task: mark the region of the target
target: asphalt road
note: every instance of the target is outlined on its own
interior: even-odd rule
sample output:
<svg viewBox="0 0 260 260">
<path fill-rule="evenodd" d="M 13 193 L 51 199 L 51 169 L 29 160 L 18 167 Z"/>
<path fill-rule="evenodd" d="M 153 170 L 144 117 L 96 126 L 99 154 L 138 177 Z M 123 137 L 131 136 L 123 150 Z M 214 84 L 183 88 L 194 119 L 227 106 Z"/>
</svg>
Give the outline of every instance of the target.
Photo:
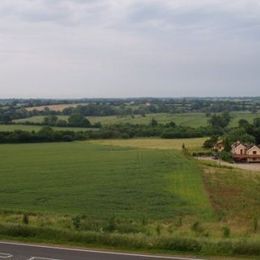
<svg viewBox="0 0 260 260">
<path fill-rule="evenodd" d="M 18 243 L 4 242 L 0 242 L 0 259 L 13 260 L 149 260 L 158 259 L 187 260 L 199 260 L 195 258 L 171 257 L 150 255 L 133 254 L 104 251 L 87 250 L 67 248 L 56 247 L 26 244 Z"/>
</svg>

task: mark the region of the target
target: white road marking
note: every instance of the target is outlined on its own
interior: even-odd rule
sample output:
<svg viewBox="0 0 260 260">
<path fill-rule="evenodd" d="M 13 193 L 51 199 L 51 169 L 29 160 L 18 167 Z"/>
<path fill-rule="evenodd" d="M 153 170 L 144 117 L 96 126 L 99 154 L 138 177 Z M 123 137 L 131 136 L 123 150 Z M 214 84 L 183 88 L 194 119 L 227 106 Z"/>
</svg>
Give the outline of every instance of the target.
<svg viewBox="0 0 260 260">
<path fill-rule="evenodd" d="M 32 257 L 28 260 L 62 260 L 60 259 L 49 258 L 39 257 Z"/>
<path fill-rule="evenodd" d="M 13 255 L 6 253 L 0 253 L 0 259 L 6 259 L 14 257 L 13 256 Z"/>
<path fill-rule="evenodd" d="M 142 257 L 157 259 L 161 259 L 180 260 L 205 260 L 203 259 L 196 258 L 182 257 L 161 256 L 159 255 L 151 255 L 132 253 L 125 253 L 108 251 L 104 251 L 100 250 L 101 251 L 96 250 L 78 249 L 69 248 L 54 246 L 37 245 L 21 243 L 9 242 L 0 242 L 0 244 L 5 245 L 23 246 L 28 247 L 41 248 L 46 249 L 61 250 L 73 252 L 79 252 L 92 253 L 101 254 L 125 256 Z"/>
</svg>

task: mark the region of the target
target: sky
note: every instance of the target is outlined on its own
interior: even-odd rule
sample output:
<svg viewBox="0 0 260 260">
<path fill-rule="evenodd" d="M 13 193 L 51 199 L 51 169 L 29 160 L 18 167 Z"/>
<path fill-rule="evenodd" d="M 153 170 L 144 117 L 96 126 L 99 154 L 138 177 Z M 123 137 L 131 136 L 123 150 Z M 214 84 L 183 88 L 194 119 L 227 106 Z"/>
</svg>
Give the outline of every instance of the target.
<svg viewBox="0 0 260 260">
<path fill-rule="evenodd" d="M 141 97 L 242 96 L 260 96 L 260 0 L 254 0 L 61 0 L 0 0 L 0 98 L 54 98 Z"/>
</svg>

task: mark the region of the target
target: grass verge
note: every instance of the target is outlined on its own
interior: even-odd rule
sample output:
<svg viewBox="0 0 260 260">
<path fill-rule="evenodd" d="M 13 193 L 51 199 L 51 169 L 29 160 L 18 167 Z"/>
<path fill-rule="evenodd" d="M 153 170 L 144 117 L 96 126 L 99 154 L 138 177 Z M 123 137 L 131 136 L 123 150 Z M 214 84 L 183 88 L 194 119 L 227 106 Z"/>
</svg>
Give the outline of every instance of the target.
<svg viewBox="0 0 260 260">
<path fill-rule="evenodd" d="M 89 245 L 105 247 L 110 247 L 119 249 L 142 250 L 156 250 L 161 251 L 189 253 L 201 255 L 208 255 L 245 256 L 260 256 L 260 240 L 250 240 L 244 239 L 240 240 L 236 239 L 223 239 L 219 240 L 213 239 L 206 239 L 186 238 L 174 236 L 148 236 L 141 234 L 122 234 L 112 233 L 90 232 L 79 232 L 48 228 L 43 228 L 24 225 L 8 224 L 0 224 L 0 236 L 7 238 L 21 238 L 28 241 L 37 241 L 56 243 L 79 245 Z"/>
</svg>

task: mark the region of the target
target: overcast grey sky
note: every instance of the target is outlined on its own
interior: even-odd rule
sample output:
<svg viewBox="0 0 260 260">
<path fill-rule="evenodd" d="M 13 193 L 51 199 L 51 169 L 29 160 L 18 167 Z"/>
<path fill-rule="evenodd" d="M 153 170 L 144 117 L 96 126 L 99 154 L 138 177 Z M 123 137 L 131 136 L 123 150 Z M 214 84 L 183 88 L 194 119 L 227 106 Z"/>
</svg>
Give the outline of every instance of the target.
<svg viewBox="0 0 260 260">
<path fill-rule="evenodd" d="M 192 96 L 249 96 L 260 95 L 260 0 L 255 0 L 0 0 L 0 97 L 59 97 L 63 98 L 86 97 L 116 97 L 157 96 L 161 97 Z"/>
</svg>

